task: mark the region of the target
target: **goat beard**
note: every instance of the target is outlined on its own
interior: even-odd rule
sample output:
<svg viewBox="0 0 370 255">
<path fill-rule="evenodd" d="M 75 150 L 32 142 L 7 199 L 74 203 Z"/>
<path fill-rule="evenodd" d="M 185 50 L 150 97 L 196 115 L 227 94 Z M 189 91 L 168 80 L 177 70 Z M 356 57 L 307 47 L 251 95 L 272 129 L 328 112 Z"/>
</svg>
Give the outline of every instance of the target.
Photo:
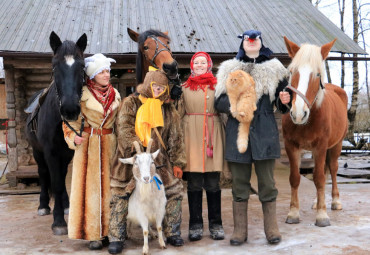
<svg viewBox="0 0 370 255">
<path fill-rule="evenodd" d="M 140 193 L 141 201 L 145 201 L 145 200 L 153 198 L 151 197 L 152 189 L 152 183 L 141 183 L 140 188 Z"/>
</svg>

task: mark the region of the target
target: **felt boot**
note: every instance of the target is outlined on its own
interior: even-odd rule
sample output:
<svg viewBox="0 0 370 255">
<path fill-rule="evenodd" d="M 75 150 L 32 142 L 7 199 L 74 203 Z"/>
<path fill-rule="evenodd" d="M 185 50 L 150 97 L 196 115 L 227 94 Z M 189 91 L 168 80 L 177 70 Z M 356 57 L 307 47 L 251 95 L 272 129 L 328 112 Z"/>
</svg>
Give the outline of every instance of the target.
<svg viewBox="0 0 370 255">
<path fill-rule="evenodd" d="M 206 192 L 207 196 L 208 211 L 209 227 L 210 234 L 212 239 L 215 240 L 223 240 L 224 238 L 224 230 L 222 225 L 221 212 L 221 190 L 214 192 Z"/>
<path fill-rule="evenodd" d="M 234 246 L 237 246 L 243 244 L 246 240 L 247 242 L 248 232 L 248 218 L 247 213 L 248 203 L 247 201 L 243 202 L 239 202 L 233 201 L 233 211 L 234 227 L 234 231 L 230 240 L 230 244 Z"/>
<path fill-rule="evenodd" d="M 276 244 L 280 242 L 282 238 L 278 228 L 276 217 L 276 201 L 272 201 L 274 202 L 263 202 L 262 205 L 264 217 L 264 228 L 265 234 L 267 239 L 270 244 Z"/>
</svg>

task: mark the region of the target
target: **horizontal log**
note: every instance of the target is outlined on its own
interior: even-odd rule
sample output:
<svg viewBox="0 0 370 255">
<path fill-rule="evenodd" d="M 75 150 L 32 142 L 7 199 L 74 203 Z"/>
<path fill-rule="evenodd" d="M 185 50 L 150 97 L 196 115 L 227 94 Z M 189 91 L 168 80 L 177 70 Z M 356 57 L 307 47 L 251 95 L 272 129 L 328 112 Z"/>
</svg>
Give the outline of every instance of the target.
<svg viewBox="0 0 370 255">
<path fill-rule="evenodd" d="M 51 73 L 47 73 L 43 74 L 29 74 L 25 75 L 25 77 L 26 81 L 31 82 L 29 81 L 33 82 L 31 81 L 38 82 L 49 82 L 50 84 L 51 78 Z"/>
<path fill-rule="evenodd" d="M 37 81 L 28 81 L 27 83 L 27 87 L 28 89 L 26 90 L 38 90 L 48 87 L 51 83 L 51 81 L 41 81 L 43 82 Z"/>
</svg>

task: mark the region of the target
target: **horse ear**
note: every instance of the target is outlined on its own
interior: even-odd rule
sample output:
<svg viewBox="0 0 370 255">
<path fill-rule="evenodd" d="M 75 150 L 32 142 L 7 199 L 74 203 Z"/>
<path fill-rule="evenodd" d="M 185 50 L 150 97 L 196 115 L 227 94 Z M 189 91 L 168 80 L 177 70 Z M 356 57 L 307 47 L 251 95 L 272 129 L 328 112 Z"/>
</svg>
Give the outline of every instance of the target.
<svg viewBox="0 0 370 255">
<path fill-rule="evenodd" d="M 76 44 L 80 49 L 83 53 L 85 51 L 87 44 L 87 37 L 85 33 L 78 39 L 78 42 L 77 40 Z"/>
<path fill-rule="evenodd" d="M 327 57 L 330 51 L 334 44 L 337 39 L 336 37 L 334 40 L 326 44 L 321 47 L 321 54 L 324 61 Z"/>
<path fill-rule="evenodd" d="M 138 35 L 138 33 L 134 31 L 129 28 L 127 28 L 127 31 L 130 37 L 133 41 L 138 42 L 139 33 Z"/>
<path fill-rule="evenodd" d="M 286 47 L 288 51 L 289 56 L 292 58 L 293 58 L 300 48 L 298 45 L 287 39 L 288 38 L 284 36 L 284 39 Z"/>
<path fill-rule="evenodd" d="M 55 54 L 58 49 L 62 44 L 62 43 L 58 35 L 53 31 L 52 31 L 49 38 L 50 40 L 50 45 L 54 53 Z"/>
<path fill-rule="evenodd" d="M 168 35 L 168 31 L 166 31 L 162 33 L 165 34 L 167 37 Z"/>
</svg>

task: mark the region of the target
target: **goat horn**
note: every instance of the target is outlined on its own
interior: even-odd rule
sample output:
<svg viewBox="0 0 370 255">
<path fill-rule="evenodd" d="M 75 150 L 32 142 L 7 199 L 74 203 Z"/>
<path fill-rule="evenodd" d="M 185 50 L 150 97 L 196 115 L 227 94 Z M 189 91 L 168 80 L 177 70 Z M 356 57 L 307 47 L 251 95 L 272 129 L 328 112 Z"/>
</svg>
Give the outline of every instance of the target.
<svg viewBox="0 0 370 255">
<path fill-rule="evenodd" d="M 150 153 L 151 148 L 153 140 L 154 139 L 150 139 L 148 143 L 146 153 Z"/>
<path fill-rule="evenodd" d="M 141 148 L 138 142 L 136 141 L 134 141 L 133 144 L 135 148 L 137 153 L 141 153 Z"/>
</svg>

